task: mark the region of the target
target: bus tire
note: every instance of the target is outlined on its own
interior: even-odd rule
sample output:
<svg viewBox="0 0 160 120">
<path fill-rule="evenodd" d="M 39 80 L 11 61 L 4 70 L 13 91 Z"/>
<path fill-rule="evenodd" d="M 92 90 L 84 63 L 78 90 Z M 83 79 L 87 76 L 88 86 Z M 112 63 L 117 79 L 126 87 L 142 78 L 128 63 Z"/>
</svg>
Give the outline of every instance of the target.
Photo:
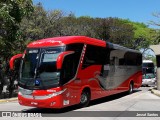
<svg viewBox="0 0 160 120">
<path fill-rule="evenodd" d="M 90 92 L 90 90 L 86 89 L 85 88 L 82 92 L 80 99 L 80 107 L 87 107 L 88 106 L 90 101 L 90 95 L 91 97 Z"/>
<path fill-rule="evenodd" d="M 1 92 L 4 91 L 0 88 L 0 99 L 2 99 L 3 94 L 2 96 L 3 93 Z M 0 86 L 1 87 L 3 86 Z"/>
<path fill-rule="evenodd" d="M 133 92 L 133 86 L 134 84 L 131 80 L 129 87 L 128 94 L 132 94 Z"/>
</svg>

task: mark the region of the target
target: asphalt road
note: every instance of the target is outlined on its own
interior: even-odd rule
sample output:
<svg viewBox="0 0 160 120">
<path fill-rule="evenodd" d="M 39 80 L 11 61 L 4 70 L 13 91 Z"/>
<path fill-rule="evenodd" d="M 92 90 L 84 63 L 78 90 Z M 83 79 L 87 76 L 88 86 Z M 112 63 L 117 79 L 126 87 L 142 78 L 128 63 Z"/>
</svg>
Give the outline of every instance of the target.
<svg viewBox="0 0 160 120">
<path fill-rule="evenodd" d="M 61 119 L 70 119 L 93 119 L 91 120 L 98 119 L 105 119 L 103 120 L 109 119 L 120 120 L 129 119 L 139 119 L 141 120 L 146 119 L 150 120 L 150 119 L 154 120 L 158 120 L 160 119 L 160 115 L 159 113 L 159 117 L 152 116 L 152 118 L 150 117 L 133 117 L 126 114 L 134 114 L 131 112 L 125 112 L 128 111 L 135 111 L 136 114 L 141 114 L 141 111 L 147 111 L 146 114 L 150 114 L 155 112 L 156 111 L 160 111 L 160 97 L 157 96 L 153 94 L 149 91 L 150 87 L 141 87 L 133 93 L 129 95 L 125 94 L 120 94 L 111 96 L 96 100 L 92 101 L 91 102 L 89 107 L 84 108 L 80 108 L 77 106 L 72 106 L 61 110 L 51 109 L 40 109 L 31 107 L 21 106 L 19 105 L 17 101 L 5 103 L 0 103 L 0 111 L 20 111 L 23 113 L 48 113 L 46 114 L 53 117 L 47 117 L 47 120 L 56 118 L 56 120 Z M 29 119 L 46 119 L 46 117 L 41 118 L 37 117 L 33 117 Z M 15 117 L 12 119 L 21 120 L 22 118 L 20 117 Z M 9 118 L 0 117 L 0 119 L 4 120 Z M 77 113 L 79 117 L 73 117 L 71 116 L 76 116 Z M 115 116 L 111 116 L 114 112 Z M 61 116 L 62 117 L 57 117 L 57 116 Z M 27 119 L 28 118 L 23 118 L 23 119 Z M 70 117 L 65 117 L 68 116 Z M 99 117 L 94 117 L 97 116 Z M 126 116 L 128 117 L 123 117 Z"/>
</svg>

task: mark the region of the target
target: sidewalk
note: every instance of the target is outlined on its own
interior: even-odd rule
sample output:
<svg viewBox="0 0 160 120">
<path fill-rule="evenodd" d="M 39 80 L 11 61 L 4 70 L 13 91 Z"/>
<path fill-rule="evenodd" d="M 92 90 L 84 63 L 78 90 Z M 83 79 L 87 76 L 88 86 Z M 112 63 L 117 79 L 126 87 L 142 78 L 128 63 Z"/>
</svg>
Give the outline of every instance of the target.
<svg viewBox="0 0 160 120">
<path fill-rule="evenodd" d="M 151 93 L 152 93 L 160 97 L 160 90 L 157 90 L 157 88 L 153 88 L 152 90 L 151 88 Z"/>
<path fill-rule="evenodd" d="M 0 99 L 0 103 L 8 102 L 17 101 L 18 99 L 19 98 L 16 97 L 12 98 Z"/>
</svg>

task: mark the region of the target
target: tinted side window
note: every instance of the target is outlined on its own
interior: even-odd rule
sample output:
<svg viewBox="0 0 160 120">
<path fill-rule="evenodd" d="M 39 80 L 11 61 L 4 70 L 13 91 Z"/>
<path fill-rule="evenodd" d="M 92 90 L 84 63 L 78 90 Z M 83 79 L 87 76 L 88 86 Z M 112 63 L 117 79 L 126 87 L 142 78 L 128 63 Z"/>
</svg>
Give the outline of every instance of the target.
<svg viewBox="0 0 160 120">
<path fill-rule="evenodd" d="M 119 61 L 119 65 L 125 65 L 125 59 L 124 58 L 120 58 Z"/>
<path fill-rule="evenodd" d="M 137 53 L 129 52 L 127 52 L 124 57 L 125 57 L 125 64 L 131 66 L 135 66 L 143 64 L 142 63 L 142 58 L 141 54 Z"/>
<path fill-rule="evenodd" d="M 82 51 L 84 44 L 80 43 L 76 43 L 78 44 L 71 44 L 66 46 L 66 51 L 71 51 L 69 50 L 76 52 L 71 56 L 73 56 L 74 70 L 75 68 L 74 75 L 75 75 L 77 71 L 76 70 L 78 66 L 80 59 Z"/>
<path fill-rule="evenodd" d="M 61 83 L 63 84 L 67 83 L 67 82 L 75 77 L 77 70 L 80 59 L 81 54 L 83 46 L 83 44 L 71 44 L 66 46 L 66 51 L 74 51 L 75 53 L 68 55 L 65 57 L 63 63 L 61 71 Z"/>
<path fill-rule="evenodd" d="M 113 65 L 125 65 L 125 61 L 124 57 L 125 51 L 117 49 L 112 49 L 110 55 L 110 64 Z"/>
<path fill-rule="evenodd" d="M 70 44 L 66 46 L 66 51 L 71 51 L 69 50 L 74 51 L 77 52 L 75 53 L 81 54 L 83 46 L 84 46 L 84 44 L 78 43 L 74 44 Z"/>
<path fill-rule="evenodd" d="M 160 67 L 160 55 L 158 56 L 156 56 L 157 63 L 157 67 Z"/>
<path fill-rule="evenodd" d="M 92 65 L 100 65 L 105 64 L 107 56 L 106 51 L 106 49 L 102 47 L 95 46 L 89 45 L 87 45 L 87 47 L 83 63 L 82 68 L 83 69 Z"/>
<path fill-rule="evenodd" d="M 65 84 L 66 83 L 74 77 L 76 69 L 75 67 L 74 56 L 72 53 L 71 55 L 67 55 L 64 59 L 62 68 L 61 73 L 61 78 L 62 82 L 60 83 Z"/>
<path fill-rule="evenodd" d="M 136 61 L 137 61 L 137 65 L 140 65 L 138 66 L 142 65 L 142 54 L 137 54 Z"/>
</svg>

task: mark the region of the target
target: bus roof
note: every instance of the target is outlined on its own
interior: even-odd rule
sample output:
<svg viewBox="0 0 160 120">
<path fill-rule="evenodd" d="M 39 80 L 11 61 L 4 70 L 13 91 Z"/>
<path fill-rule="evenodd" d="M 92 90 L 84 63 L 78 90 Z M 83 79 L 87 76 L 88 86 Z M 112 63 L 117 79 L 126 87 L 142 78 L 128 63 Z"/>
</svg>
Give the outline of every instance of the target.
<svg viewBox="0 0 160 120">
<path fill-rule="evenodd" d="M 121 46 L 117 44 L 112 44 L 114 43 L 107 42 L 107 47 L 110 48 L 118 50 L 127 51 L 136 53 L 140 53 L 141 54 L 139 51 L 132 49 L 130 49 L 126 47 Z"/>
<path fill-rule="evenodd" d="M 135 50 L 131 49 L 115 44 L 109 43 L 111 42 L 106 42 L 102 40 L 99 40 L 97 39 L 84 36 L 62 36 L 64 37 L 59 37 L 47 38 L 39 40 L 32 42 L 30 44 L 29 43 L 27 47 L 30 48 L 46 47 L 61 46 L 68 44 L 75 43 L 81 43 L 93 45 L 104 47 L 107 47 L 113 49 L 118 49 L 126 51 L 135 52 L 141 53 L 140 52 Z"/>
<path fill-rule="evenodd" d="M 93 38 L 91 38 L 84 36 L 65 36 L 61 37 L 56 37 L 43 39 L 32 42 L 30 44 L 29 43 L 27 47 L 31 48 L 38 47 L 42 47 L 61 46 L 68 44 L 75 43 L 81 43 L 90 44 L 103 47 L 106 47 L 106 42 L 104 41 Z"/>
</svg>

